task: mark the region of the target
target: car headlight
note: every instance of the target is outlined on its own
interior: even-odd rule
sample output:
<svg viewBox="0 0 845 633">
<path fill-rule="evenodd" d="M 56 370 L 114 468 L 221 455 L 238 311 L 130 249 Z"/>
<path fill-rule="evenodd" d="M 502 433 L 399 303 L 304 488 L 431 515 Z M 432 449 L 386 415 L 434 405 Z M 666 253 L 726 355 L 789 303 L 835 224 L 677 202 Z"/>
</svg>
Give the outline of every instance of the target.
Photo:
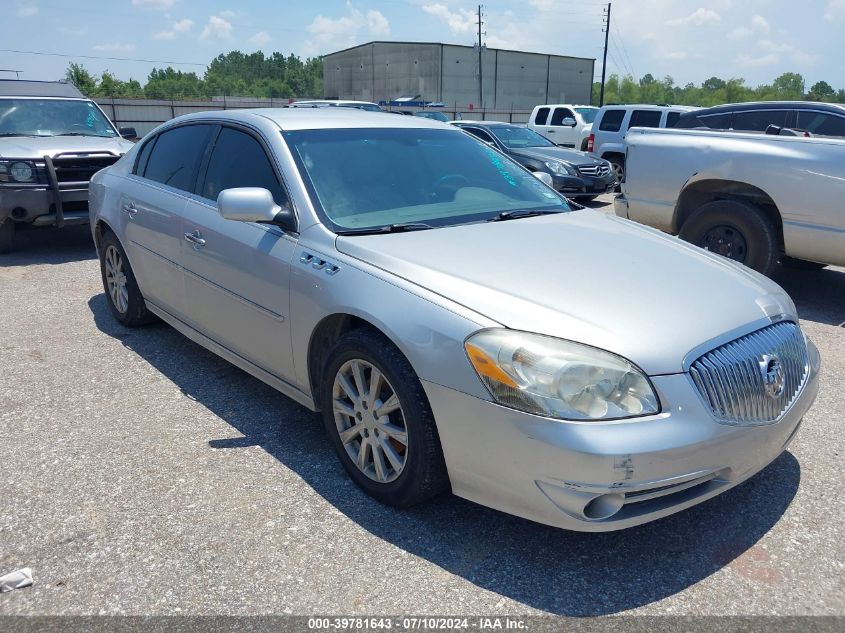
<svg viewBox="0 0 845 633">
<path fill-rule="evenodd" d="M 573 167 L 567 163 L 556 161 L 548 161 L 544 163 L 547 168 L 555 174 L 560 175 L 566 175 L 577 176 L 578 174 L 574 167 Z"/>
<path fill-rule="evenodd" d="M 608 420 L 656 414 L 660 410 L 657 397 L 646 375 L 630 362 L 609 352 L 585 345 L 541 335 L 502 329 L 480 331 L 466 341 L 465 348 L 472 365 L 497 403 L 537 415 L 569 420 Z"/>
<path fill-rule="evenodd" d="M 19 161 L 11 164 L 9 168 L 9 173 L 12 179 L 18 182 L 30 182 L 33 177 L 33 169 L 31 164 Z"/>
</svg>

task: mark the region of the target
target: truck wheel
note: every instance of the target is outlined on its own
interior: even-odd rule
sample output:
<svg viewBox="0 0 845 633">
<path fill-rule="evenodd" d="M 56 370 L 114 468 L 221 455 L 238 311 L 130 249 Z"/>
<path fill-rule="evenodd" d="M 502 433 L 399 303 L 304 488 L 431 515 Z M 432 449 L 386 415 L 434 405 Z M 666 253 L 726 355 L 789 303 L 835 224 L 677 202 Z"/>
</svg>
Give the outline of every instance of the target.
<svg viewBox="0 0 845 633">
<path fill-rule="evenodd" d="M 129 327 L 135 327 L 155 321 L 155 316 L 148 310 L 124 250 L 118 239 L 110 230 L 103 234 L 100 244 L 99 252 L 102 280 L 109 307 L 114 317 L 123 325 Z"/>
<path fill-rule="evenodd" d="M 344 468 L 355 483 L 376 500 L 389 505 L 407 507 L 428 499 L 448 488 L 448 477 L 433 414 L 422 386 L 412 367 L 401 352 L 378 333 L 365 329 L 357 329 L 343 336 L 332 351 L 325 365 L 319 390 L 324 424 L 330 440 Z"/>
<path fill-rule="evenodd" d="M 771 221 L 759 208 L 747 203 L 729 200 L 720 200 L 705 204 L 698 208 L 683 225 L 680 232 L 681 239 L 713 252 L 737 261 L 766 275 L 770 275 L 774 270 L 780 254 L 779 241 L 776 230 Z"/>
<path fill-rule="evenodd" d="M 618 183 L 615 191 L 621 191 L 621 183 L 624 177 L 624 163 L 622 158 L 617 157 L 613 157 L 608 159 L 614 172 L 615 177 Z"/>
<path fill-rule="evenodd" d="M 0 224 L 0 253 L 7 253 L 12 251 L 14 246 L 15 230 L 15 223 L 9 218 L 8 218 Z"/>
</svg>

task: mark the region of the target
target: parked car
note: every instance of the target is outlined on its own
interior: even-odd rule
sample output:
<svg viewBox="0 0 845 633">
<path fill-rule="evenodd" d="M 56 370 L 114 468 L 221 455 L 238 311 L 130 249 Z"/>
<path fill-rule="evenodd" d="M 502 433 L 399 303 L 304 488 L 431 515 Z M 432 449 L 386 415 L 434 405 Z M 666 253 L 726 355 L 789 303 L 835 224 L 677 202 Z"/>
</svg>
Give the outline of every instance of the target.
<svg viewBox="0 0 845 633">
<path fill-rule="evenodd" d="M 348 100 L 330 100 L 302 100 L 293 102 L 283 107 L 294 108 L 307 108 L 330 107 L 343 107 L 357 109 L 374 112 L 386 112 L 378 105 L 371 102 Z"/>
<path fill-rule="evenodd" d="M 417 110 L 412 114 L 419 117 L 426 118 L 442 122 L 449 122 L 450 120 L 447 115 L 440 111 L 426 110 Z"/>
<path fill-rule="evenodd" d="M 595 199 L 598 195 L 613 191 L 617 185 L 611 165 L 605 160 L 596 158 L 587 153 L 558 147 L 532 130 L 518 125 L 491 121 L 460 121 L 452 124 L 513 158 L 532 172 L 547 173 L 551 176 L 553 188 L 568 197 L 577 199 L 583 202 Z"/>
<path fill-rule="evenodd" d="M 73 86 L 67 83 L 12 80 L 0 80 L 0 253 L 13 250 L 16 230 L 21 227 L 64 226 L 88 222 L 88 183 L 91 176 L 100 169 L 113 163 L 134 144 L 120 136 L 135 137 L 135 130 L 131 128 L 116 129 L 96 103 L 86 98 Z"/>
<path fill-rule="evenodd" d="M 759 102 L 722 105 L 682 114 L 673 127 L 683 129 L 705 128 L 727 130 L 764 132 L 772 125 L 782 128 L 804 131 L 814 135 L 845 137 L 845 104 L 830 104 L 814 102 L 794 101 L 792 102 Z"/>
<path fill-rule="evenodd" d="M 613 167 L 617 181 L 621 183 L 625 176 L 625 136 L 631 127 L 659 128 L 672 127 L 683 113 L 696 110 L 696 108 L 685 106 L 668 106 L 638 104 L 634 105 L 605 105 L 597 115 L 587 142 L 587 151 L 609 161 Z"/>
<path fill-rule="evenodd" d="M 321 415 L 329 440 L 349 476 L 375 500 L 403 507 L 447 491 L 494 508 L 570 530 L 604 531 L 641 524 L 702 502 L 744 481 L 775 459 L 790 442 L 818 390 L 819 355 L 801 331 L 793 302 L 775 283 L 737 264 L 631 222 L 588 209 L 571 210 L 564 199 L 514 161 L 453 127 L 417 117 L 380 117 L 341 108 L 218 111 L 181 116 L 156 129 L 117 163 L 93 177 L 90 216 L 108 305 L 116 321 L 133 328 L 157 316 L 202 345 Z M 289 421 L 279 432 L 295 441 L 296 429 Z"/>
<path fill-rule="evenodd" d="M 614 205 L 617 214 L 680 236 L 684 240 L 742 263 L 765 274 L 771 274 L 779 261 L 799 267 L 820 267 L 826 264 L 845 265 L 845 213 L 841 202 L 845 197 L 845 139 L 675 129 L 671 130 L 631 130 L 628 135 L 627 178 Z"/>
<path fill-rule="evenodd" d="M 530 116 L 526 126 L 557 145 L 579 149 L 583 151 L 587 151 L 587 140 L 594 120 L 600 108 L 592 106 L 561 104 L 535 106 Z"/>
</svg>

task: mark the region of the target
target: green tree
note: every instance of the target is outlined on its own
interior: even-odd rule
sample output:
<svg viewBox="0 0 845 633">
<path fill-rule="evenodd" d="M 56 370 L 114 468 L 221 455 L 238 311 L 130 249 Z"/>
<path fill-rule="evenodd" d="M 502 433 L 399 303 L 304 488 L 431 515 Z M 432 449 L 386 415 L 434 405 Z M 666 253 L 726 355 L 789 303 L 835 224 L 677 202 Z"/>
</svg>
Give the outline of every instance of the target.
<svg viewBox="0 0 845 633">
<path fill-rule="evenodd" d="M 811 87 L 807 97 L 808 100 L 815 101 L 833 101 L 836 96 L 836 92 L 832 86 L 825 81 L 818 81 Z"/>
<path fill-rule="evenodd" d="M 68 66 L 65 76 L 66 81 L 73 84 L 85 95 L 95 95 L 97 88 L 97 80 L 82 65 L 71 62 Z"/>
<path fill-rule="evenodd" d="M 772 87 L 778 99 L 799 100 L 804 98 L 804 81 L 803 76 L 797 73 L 789 72 L 784 73 L 774 80 Z"/>
</svg>

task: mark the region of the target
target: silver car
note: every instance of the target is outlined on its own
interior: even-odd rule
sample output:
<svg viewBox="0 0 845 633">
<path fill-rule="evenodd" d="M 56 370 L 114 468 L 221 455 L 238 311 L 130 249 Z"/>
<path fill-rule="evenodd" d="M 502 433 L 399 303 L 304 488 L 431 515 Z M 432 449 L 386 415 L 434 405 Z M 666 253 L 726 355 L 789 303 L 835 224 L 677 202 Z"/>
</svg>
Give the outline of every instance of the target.
<svg viewBox="0 0 845 633">
<path fill-rule="evenodd" d="M 744 267 L 641 225 L 588 209 L 574 210 L 553 190 L 515 162 L 452 126 L 416 117 L 392 117 L 346 109 L 266 109 L 192 114 L 174 119 L 151 133 L 118 162 L 94 176 L 90 192 L 91 222 L 110 308 L 118 322 L 133 328 L 156 317 L 322 416 L 328 436 L 349 476 L 376 500 L 403 507 L 447 491 L 493 508 L 566 529 L 602 532 L 640 524 L 700 503 L 744 481 L 775 459 L 793 438 L 818 389 L 819 355 L 800 329 L 793 301 L 776 284 Z"/>
</svg>

